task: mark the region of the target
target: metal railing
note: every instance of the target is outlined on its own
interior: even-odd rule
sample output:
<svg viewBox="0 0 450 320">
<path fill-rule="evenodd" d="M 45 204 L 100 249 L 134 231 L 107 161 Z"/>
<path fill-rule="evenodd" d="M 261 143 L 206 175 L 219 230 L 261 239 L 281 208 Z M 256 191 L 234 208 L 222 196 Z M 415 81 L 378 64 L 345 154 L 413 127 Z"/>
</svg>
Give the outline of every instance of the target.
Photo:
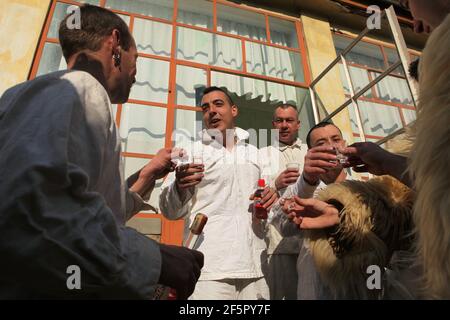
<svg viewBox="0 0 450 320">
<path fill-rule="evenodd" d="M 309 89 L 312 104 L 315 123 L 322 121 L 327 121 L 331 119 L 349 105 L 352 104 L 356 118 L 356 122 L 358 129 L 359 135 L 362 141 L 366 141 L 366 137 L 364 132 L 358 105 L 357 99 L 400 66 L 402 67 L 408 86 L 412 95 L 414 105 L 416 105 L 418 89 L 416 84 L 407 71 L 410 63 L 410 57 L 393 6 L 392 6 L 381 12 L 380 19 L 387 18 L 389 26 L 391 30 L 394 41 L 395 47 L 400 58 L 400 60 L 390 66 L 383 72 L 361 89 L 355 93 L 345 55 L 353 49 L 371 30 L 366 27 L 311 83 Z M 341 61 L 349 90 L 350 96 L 346 101 L 324 118 L 320 120 L 319 112 L 316 102 L 316 95 L 319 96 L 314 87 Z M 398 130 L 385 137 L 376 142 L 380 145 L 404 132 L 405 128 L 403 127 Z"/>
</svg>

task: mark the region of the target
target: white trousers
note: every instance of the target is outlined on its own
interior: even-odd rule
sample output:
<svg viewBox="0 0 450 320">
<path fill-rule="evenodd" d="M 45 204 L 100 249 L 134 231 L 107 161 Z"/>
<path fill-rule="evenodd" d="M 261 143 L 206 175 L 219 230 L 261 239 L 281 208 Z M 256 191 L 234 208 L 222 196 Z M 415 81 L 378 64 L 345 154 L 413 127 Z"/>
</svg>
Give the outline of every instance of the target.
<svg viewBox="0 0 450 320">
<path fill-rule="evenodd" d="M 216 280 L 198 281 L 195 288 L 194 293 L 190 296 L 189 300 L 250 300 L 269 299 L 269 290 L 265 278 L 251 279 L 234 279 Z"/>
</svg>

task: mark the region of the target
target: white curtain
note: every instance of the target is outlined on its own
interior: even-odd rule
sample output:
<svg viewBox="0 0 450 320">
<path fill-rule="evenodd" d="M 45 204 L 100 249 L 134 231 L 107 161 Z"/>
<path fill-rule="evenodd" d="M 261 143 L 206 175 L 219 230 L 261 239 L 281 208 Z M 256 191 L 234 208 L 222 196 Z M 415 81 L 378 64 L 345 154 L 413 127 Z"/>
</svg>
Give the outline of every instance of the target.
<svg viewBox="0 0 450 320">
<path fill-rule="evenodd" d="M 217 35 L 207 32 L 200 31 L 182 27 L 179 27 L 177 31 L 177 59 L 192 61 L 209 65 L 213 65 L 238 70 L 242 70 L 242 54 L 241 41 L 233 38 Z"/>
<path fill-rule="evenodd" d="M 133 99 L 162 103 L 167 103 L 168 98 L 169 74 L 169 62 L 165 61 L 147 58 L 143 57 L 139 57 L 137 61 L 137 69 L 136 82 L 133 86 L 130 94 L 130 98 Z"/>
<path fill-rule="evenodd" d="M 177 22 L 196 26 L 211 29 L 213 28 L 213 5 L 211 1 L 199 0 L 182 0 L 178 2 Z"/>
<path fill-rule="evenodd" d="M 246 42 L 246 56 L 247 72 L 269 76 L 291 81 L 304 82 L 304 76 L 299 53 L 250 42 Z"/>
<path fill-rule="evenodd" d="M 270 16 L 269 18 L 270 32 L 271 42 L 275 44 L 294 48 L 298 48 L 298 38 L 294 22 L 280 19 Z"/>
<path fill-rule="evenodd" d="M 123 105 L 121 116 L 120 131 L 119 129 L 122 145 L 122 151 L 135 153 L 150 154 L 156 154 L 158 150 L 164 147 L 165 140 L 166 118 L 167 109 L 165 108 L 155 107 L 143 105 L 131 104 L 128 103 Z"/>
<path fill-rule="evenodd" d="M 134 22 L 133 33 L 137 46 L 138 52 L 143 53 L 151 54 L 161 56 L 170 57 L 171 51 L 172 41 L 172 25 L 164 23 L 148 20 L 136 18 Z"/>
<path fill-rule="evenodd" d="M 416 120 L 417 114 L 415 110 L 413 110 L 402 108 L 401 111 L 403 114 L 406 124 L 407 125 Z"/>
<path fill-rule="evenodd" d="M 219 32 L 223 32 L 235 35 L 238 35 L 249 38 L 264 41 L 268 40 L 266 30 L 265 19 L 263 15 L 248 11 L 227 6 L 219 4 L 217 4 L 217 29 Z"/>
<path fill-rule="evenodd" d="M 363 127 L 364 133 L 366 134 L 384 137 L 398 130 L 403 127 L 398 108 L 381 104 L 358 100 L 358 106 Z M 356 117 L 353 106 L 349 105 L 349 110 L 353 132 L 359 133 L 357 125 Z"/>
<path fill-rule="evenodd" d="M 176 81 L 177 85 L 176 84 L 177 97 L 176 101 L 177 105 L 193 106 L 197 106 L 199 101 L 198 102 L 202 90 L 206 87 L 207 82 L 207 78 L 206 71 L 202 69 L 195 68 L 179 65 L 177 67 Z"/>
<path fill-rule="evenodd" d="M 393 76 L 388 75 L 376 84 L 376 91 L 379 97 L 384 100 L 396 103 L 404 104 L 409 105 L 413 105 L 413 99 L 408 85 L 405 79 L 400 78 Z M 371 72 L 373 78 L 379 75 L 379 73 Z"/>
<path fill-rule="evenodd" d="M 199 136 L 199 132 L 201 132 L 203 128 L 203 120 L 201 111 L 196 111 L 177 109 L 175 113 L 175 127 L 176 131 L 172 135 L 172 141 L 176 141 L 175 145 L 184 145 L 188 142 L 198 140 Z"/>
<path fill-rule="evenodd" d="M 173 14 L 173 0 L 107 0 L 105 7 L 119 10 L 132 13 L 136 13 L 153 17 L 156 17 L 168 20 L 172 20 Z"/>
<path fill-rule="evenodd" d="M 370 82 L 367 69 L 365 69 L 352 66 L 348 66 L 350 76 L 355 94 L 359 92 L 363 88 Z M 339 68 L 341 80 L 346 94 L 351 94 L 348 86 L 348 82 L 346 78 L 343 63 L 338 63 Z M 363 96 L 368 97 L 372 97 L 371 88 L 365 92 Z"/>
</svg>

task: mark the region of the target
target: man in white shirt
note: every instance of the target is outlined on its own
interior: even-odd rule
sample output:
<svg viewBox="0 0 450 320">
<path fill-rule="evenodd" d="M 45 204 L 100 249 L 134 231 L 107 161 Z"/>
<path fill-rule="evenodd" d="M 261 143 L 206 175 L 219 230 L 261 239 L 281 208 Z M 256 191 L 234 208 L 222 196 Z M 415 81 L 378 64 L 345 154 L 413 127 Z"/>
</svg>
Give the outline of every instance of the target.
<svg viewBox="0 0 450 320">
<path fill-rule="evenodd" d="M 270 183 L 279 193 L 282 196 L 288 186 L 295 183 L 299 178 L 307 150 L 307 146 L 298 137 L 298 131 L 300 128 L 300 123 L 296 106 L 289 104 L 281 104 L 274 111 L 272 122 L 273 128 L 277 130 L 277 140 L 273 145 L 260 149 L 261 156 L 266 162 L 267 169 L 265 169 L 265 173 L 270 175 Z M 296 268 L 297 258 L 299 251 L 299 238 L 295 236 L 289 237 L 282 237 L 273 225 L 269 224 L 267 230 L 267 273 L 266 275 L 270 291 L 270 295 L 271 299 L 280 300 L 284 299 L 289 300 L 295 300 L 297 287 L 297 272 Z"/>
<path fill-rule="evenodd" d="M 258 149 L 244 141 L 250 136 L 242 129 L 235 127 L 234 122 L 239 110 L 226 91 L 217 87 L 205 88 L 201 104 L 205 129 L 202 133 L 202 141 L 196 141 L 187 151 L 191 159 L 202 159 L 203 164 L 193 163 L 177 167 L 176 175 L 172 172 L 164 183 L 160 197 L 160 208 L 166 218 L 173 219 L 185 219 L 188 228 L 197 213 L 207 214 L 208 220 L 196 248 L 205 255 L 205 264 L 191 299 L 216 299 L 225 300 L 248 299 L 269 299 L 268 288 L 261 269 L 261 261 L 265 260 L 264 224 L 252 216 L 252 202 L 249 198 L 256 190 L 258 180 L 261 176 L 261 168 L 258 158 Z M 266 187 L 263 196 L 264 207 L 268 210 L 277 198 L 275 190 Z"/>
<path fill-rule="evenodd" d="M 66 19 L 62 21 L 59 32 L 60 42 L 69 70 L 51 73 L 18 85 L 6 91 L 0 100 L 0 208 L 0 251 L 2 255 L 0 266 L 0 299 L 68 298 L 151 299 L 157 282 L 175 288 L 180 298 L 187 298 L 191 293 L 199 276 L 203 258 L 201 253 L 183 248 L 159 244 L 123 224 L 142 206 L 141 196 L 153 189 L 155 180 L 163 177 L 172 167 L 170 148 L 159 151 L 155 158 L 129 181 L 130 190 L 124 180 L 119 138 L 112 114 L 111 103 L 125 103 L 135 80 L 137 54 L 135 42 L 127 26 L 119 16 L 103 8 L 88 5 L 80 7 L 81 28 L 68 28 Z"/>
<path fill-rule="evenodd" d="M 321 122 L 309 130 L 307 137 L 307 144 L 309 149 L 305 159 L 304 169 L 302 175 L 295 184 L 290 185 L 285 192 L 282 204 L 286 212 L 290 212 L 298 208 L 294 201 L 289 198 L 296 196 L 300 197 L 301 201 L 309 201 L 304 199 L 313 198 L 317 192 L 325 188 L 328 184 L 341 182 L 349 178 L 348 171 L 338 164 L 334 149 L 335 147 L 342 148 L 346 145 L 340 130 L 334 124 L 327 122 Z M 318 299 L 327 299 L 338 298 L 331 295 L 327 287 L 324 286 L 317 271 L 307 243 L 304 241 L 300 243 L 300 252 L 296 263 L 298 275 L 297 294 L 297 299 L 303 300 Z M 271 216 L 271 224 L 285 236 L 290 236 L 297 235 L 301 240 L 302 232 L 298 226 L 302 222 L 294 214 L 286 215 L 282 210 L 282 208 L 278 202 L 272 209 Z M 319 217 L 317 218 L 304 218 L 305 221 L 301 228 L 303 229 L 312 228 L 319 224 L 317 221 L 326 217 Z M 290 205 L 292 209 L 288 209 Z"/>
</svg>

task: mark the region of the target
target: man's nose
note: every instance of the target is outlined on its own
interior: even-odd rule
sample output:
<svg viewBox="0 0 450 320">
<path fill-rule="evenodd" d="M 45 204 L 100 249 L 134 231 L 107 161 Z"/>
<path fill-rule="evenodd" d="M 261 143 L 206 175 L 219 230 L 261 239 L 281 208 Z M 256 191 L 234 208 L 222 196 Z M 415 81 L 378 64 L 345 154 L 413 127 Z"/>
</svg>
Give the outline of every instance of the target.
<svg viewBox="0 0 450 320">
<path fill-rule="evenodd" d="M 209 111 L 210 115 L 214 115 L 217 113 L 217 109 L 216 108 L 212 103 L 209 107 Z"/>
</svg>

